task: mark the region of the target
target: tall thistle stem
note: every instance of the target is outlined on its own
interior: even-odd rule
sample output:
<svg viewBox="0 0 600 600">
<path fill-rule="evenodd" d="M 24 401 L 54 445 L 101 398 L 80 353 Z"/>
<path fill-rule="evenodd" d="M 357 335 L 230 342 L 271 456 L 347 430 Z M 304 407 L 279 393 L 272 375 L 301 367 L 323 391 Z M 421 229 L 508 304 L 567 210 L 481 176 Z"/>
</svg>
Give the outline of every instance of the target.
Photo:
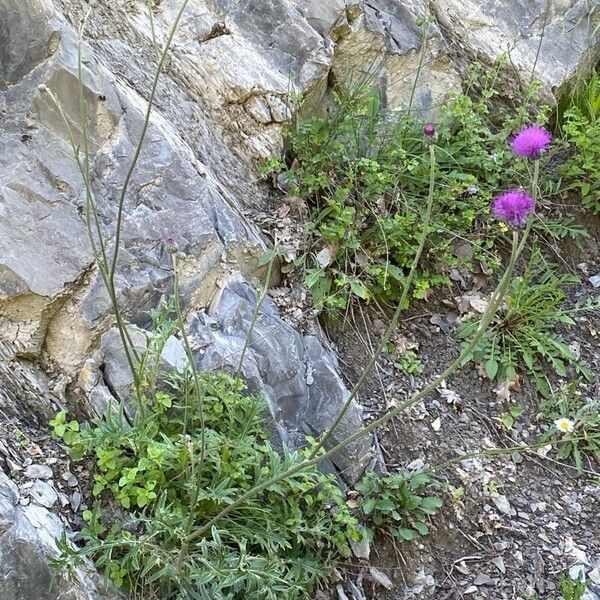
<svg viewBox="0 0 600 600">
<path fill-rule="evenodd" d="M 488 304 L 477 329 L 471 340 L 462 350 L 456 359 L 439 375 L 431 382 L 417 393 L 360 430 L 349 436 L 319 456 L 306 459 L 278 476 L 269 479 L 249 490 L 211 519 L 207 523 L 192 534 L 189 539 L 191 541 L 205 535 L 218 521 L 238 508 L 247 500 L 273 485 L 285 479 L 292 477 L 308 467 L 316 465 L 369 434 L 426 397 L 459 368 L 470 354 L 487 329 L 501 304 L 507 291 L 516 263 L 530 229 L 529 225 L 519 244 L 519 231 L 513 231 L 512 250 L 507 268 Z M 530 222 L 534 216 L 530 216 Z"/>
<path fill-rule="evenodd" d="M 178 559 L 178 568 L 181 569 L 189 548 L 188 543 L 188 537 L 194 525 L 196 515 L 195 510 L 198 503 L 202 489 L 201 484 L 204 466 L 206 447 L 206 440 L 203 391 L 201 387 L 199 375 L 186 331 L 181 304 L 179 274 L 176 249 L 169 248 L 174 276 L 174 290 L 175 308 L 177 319 L 177 324 L 181 334 L 187 358 L 189 368 L 192 374 L 195 396 L 198 406 L 200 425 L 200 452 L 197 466 L 194 455 L 194 440 L 190 440 L 190 449 L 191 475 L 194 482 L 194 492 L 189 507 L 189 512 L 182 537 L 182 544 Z M 188 427 L 188 416 L 189 398 L 186 397 L 184 412 L 184 434 Z"/>
<path fill-rule="evenodd" d="M 166 57 L 171 47 L 174 36 L 189 0 L 183 0 L 171 27 L 163 50 L 158 56 L 158 63 L 155 73 L 142 129 L 131 164 L 127 172 L 118 200 L 113 255 L 109 258 L 98 215 L 97 207 L 91 187 L 89 145 L 87 130 L 87 113 L 84 94 L 82 71 L 82 39 L 85 26 L 91 9 L 87 12 L 79 28 L 78 60 L 79 98 L 80 117 L 82 133 L 83 160 L 81 156 L 81 148 L 76 142 L 69 120 L 57 97 L 46 87 L 46 91 L 57 109 L 64 123 L 77 166 L 84 184 L 86 201 L 84 218 L 93 255 L 101 275 L 111 303 L 111 307 L 116 320 L 127 361 L 133 378 L 135 391 L 141 410 L 143 410 L 141 382 L 139 370 L 139 356 L 133 343 L 119 307 L 115 282 L 115 278 L 120 248 L 126 194 L 142 150 L 149 125 L 159 80 Z M 156 40 L 152 20 L 152 46 L 156 49 Z"/>
<path fill-rule="evenodd" d="M 314 447 L 309 458 L 314 458 L 328 441 L 346 414 L 356 396 L 371 373 L 388 343 L 392 333 L 396 328 L 401 314 L 405 308 L 405 304 L 424 249 L 428 234 L 433 210 L 435 186 L 435 174 L 436 164 L 435 145 L 431 141 L 429 144 L 430 164 L 429 191 L 425 215 L 418 247 L 407 278 L 404 283 L 400 299 L 391 320 L 382 337 L 361 375 L 352 389 L 347 399 L 334 420 L 319 442 Z"/>
</svg>

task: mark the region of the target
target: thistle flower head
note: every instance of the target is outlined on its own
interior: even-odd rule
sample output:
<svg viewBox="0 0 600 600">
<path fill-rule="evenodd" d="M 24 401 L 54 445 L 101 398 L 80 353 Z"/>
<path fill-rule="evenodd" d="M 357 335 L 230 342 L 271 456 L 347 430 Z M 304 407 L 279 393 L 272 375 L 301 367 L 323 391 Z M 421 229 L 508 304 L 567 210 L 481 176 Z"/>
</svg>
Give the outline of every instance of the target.
<svg viewBox="0 0 600 600">
<path fill-rule="evenodd" d="M 427 123 L 423 128 L 423 133 L 428 137 L 434 137 L 436 133 L 436 129 L 435 124 L 431 123 Z"/>
<path fill-rule="evenodd" d="M 521 227 L 525 224 L 527 218 L 533 210 L 535 203 L 534 199 L 526 192 L 521 189 L 514 189 L 505 192 L 497 196 L 492 203 L 492 211 L 495 217 L 499 220 L 504 221 L 514 228 Z"/>
<path fill-rule="evenodd" d="M 510 145 L 515 155 L 522 157 L 533 158 L 537 159 L 549 146 L 552 140 L 552 135 L 544 128 L 538 125 L 531 125 L 524 128 L 511 138 Z"/>
<path fill-rule="evenodd" d="M 569 419 L 563 417 L 554 421 L 555 428 L 562 433 L 570 433 L 574 431 L 574 427 L 575 425 L 573 421 Z"/>
<path fill-rule="evenodd" d="M 173 237 L 169 237 L 164 240 L 164 242 L 166 250 L 170 253 L 175 253 L 178 251 L 178 247 L 176 242 Z"/>
</svg>

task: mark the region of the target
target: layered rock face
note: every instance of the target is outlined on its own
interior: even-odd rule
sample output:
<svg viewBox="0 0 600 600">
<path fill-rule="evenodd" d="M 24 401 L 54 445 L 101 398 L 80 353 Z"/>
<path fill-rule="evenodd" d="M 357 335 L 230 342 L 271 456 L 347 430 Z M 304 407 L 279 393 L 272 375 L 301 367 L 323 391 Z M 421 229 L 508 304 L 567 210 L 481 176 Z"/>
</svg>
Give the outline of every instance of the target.
<svg viewBox="0 0 600 600">
<path fill-rule="evenodd" d="M 297 94 L 303 95 L 302 111 L 320 111 L 332 89 L 347 90 L 364 82 L 379 86 L 387 108 L 406 106 L 412 96 L 415 109 L 426 115 L 460 85 L 461 68 L 474 57 L 489 62 L 510 49 L 511 65 L 506 78 L 516 87 L 527 82 L 534 67 L 546 97 L 551 100 L 591 57 L 593 17 L 587 1 L 553 2 L 548 11 L 545 1 L 488 0 L 477 2 L 446 0 L 189 0 L 160 78 L 145 143 L 125 199 L 120 257 L 117 270 L 118 299 L 128 323 L 143 329 L 149 326 L 148 312 L 172 293 L 173 273 L 163 239 L 173 237 L 181 253 L 182 292 L 197 364 L 202 368 L 233 367 L 240 354 L 256 302 L 255 284 L 266 274 L 258 261 L 268 244 L 246 214 L 269 205 L 269 191 L 256 174 L 259 161 L 281 150 L 283 128 L 293 116 Z M 151 22 L 145 1 L 0 0 L 0 409 L 8 424 L 25 414 L 43 427 L 48 416 L 75 397 L 100 409 L 111 401 L 110 369 L 119 372 L 118 341 L 107 333 L 113 325 L 110 304 L 94 261 L 84 220 L 85 192 L 70 144 L 69 132 L 52 98 L 58 99 L 75 144 L 82 148 L 84 126 L 90 149 L 91 186 L 98 205 L 99 224 L 112 253 L 119 195 L 141 132 L 157 60 L 156 45 L 163 45 L 180 3 L 175 0 L 154 1 Z M 244 373 L 252 389 L 266 394 L 274 427 L 283 442 L 293 446 L 324 430 L 348 395 L 334 355 L 318 327 L 303 335 L 283 320 L 274 305 L 266 301 L 251 336 Z M 11 553 L 11 544 L 0 545 L 0 600 L 34 597 L 15 580 L 15 560 L 29 565 L 27 556 Z M 336 457 L 335 468 L 354 477 L 370 459 L 367 441 Z M 16 519 L 14 489 L 2 479 L 0 535 Z M 332 441 L 338 441 L 361 426 L 361 410 L 355 404 Z M 85 124 L 79 99 L 77 29 L 88 12 L 81 55 Z M 418 21 L 431 14 L 435 17 L 424 32 Z"/>
</svg>

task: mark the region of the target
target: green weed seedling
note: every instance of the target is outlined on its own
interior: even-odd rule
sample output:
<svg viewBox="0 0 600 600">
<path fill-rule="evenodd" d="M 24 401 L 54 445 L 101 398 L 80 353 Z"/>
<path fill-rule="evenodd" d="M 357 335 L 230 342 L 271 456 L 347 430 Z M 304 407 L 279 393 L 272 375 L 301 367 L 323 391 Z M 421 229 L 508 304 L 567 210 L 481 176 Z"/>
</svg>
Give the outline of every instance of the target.
<svg viewBox="0 0 600 600">
<path fill-rule="evenodd" d="M 429 521 L 431 516 L 436 514 L 443 504 L 441 498 L 427 494 L 428 488 L 434 484 L 433 479 L 424 473 L 407 474 L 401 473 L 383 476 L 370 471 L 355 485 L 355 489 L 361 494 L 360 509 L 369 537 L 372 538 L 377 530 L 387 532 L 401 541 L 409 541 L 420 535 L 426 535 L 429 531 Z"/>
</svg>

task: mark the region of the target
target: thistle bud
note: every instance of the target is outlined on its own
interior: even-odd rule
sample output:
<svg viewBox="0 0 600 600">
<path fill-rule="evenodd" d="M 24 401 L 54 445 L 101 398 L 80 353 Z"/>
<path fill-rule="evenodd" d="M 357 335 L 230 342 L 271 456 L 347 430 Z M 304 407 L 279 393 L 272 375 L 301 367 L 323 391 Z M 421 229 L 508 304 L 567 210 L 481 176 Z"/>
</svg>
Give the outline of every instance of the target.
<svg viewBox="0 0 600 600">
<path fill-rule="evenodd" d="M 167 237 L 164 242 L 166 250 L 170 253 L 173 254 L 177 253 L 178 249 L 178 247 L 176 241 L 171 237 Z"/>
<path fill-rule="evenodd" d="M 423 133 L 428 137 L 433 138 L 436 134 L 436 129 L 435 124 L 431 123 L 427 123 L 423 128 Z"/>
</svg>

